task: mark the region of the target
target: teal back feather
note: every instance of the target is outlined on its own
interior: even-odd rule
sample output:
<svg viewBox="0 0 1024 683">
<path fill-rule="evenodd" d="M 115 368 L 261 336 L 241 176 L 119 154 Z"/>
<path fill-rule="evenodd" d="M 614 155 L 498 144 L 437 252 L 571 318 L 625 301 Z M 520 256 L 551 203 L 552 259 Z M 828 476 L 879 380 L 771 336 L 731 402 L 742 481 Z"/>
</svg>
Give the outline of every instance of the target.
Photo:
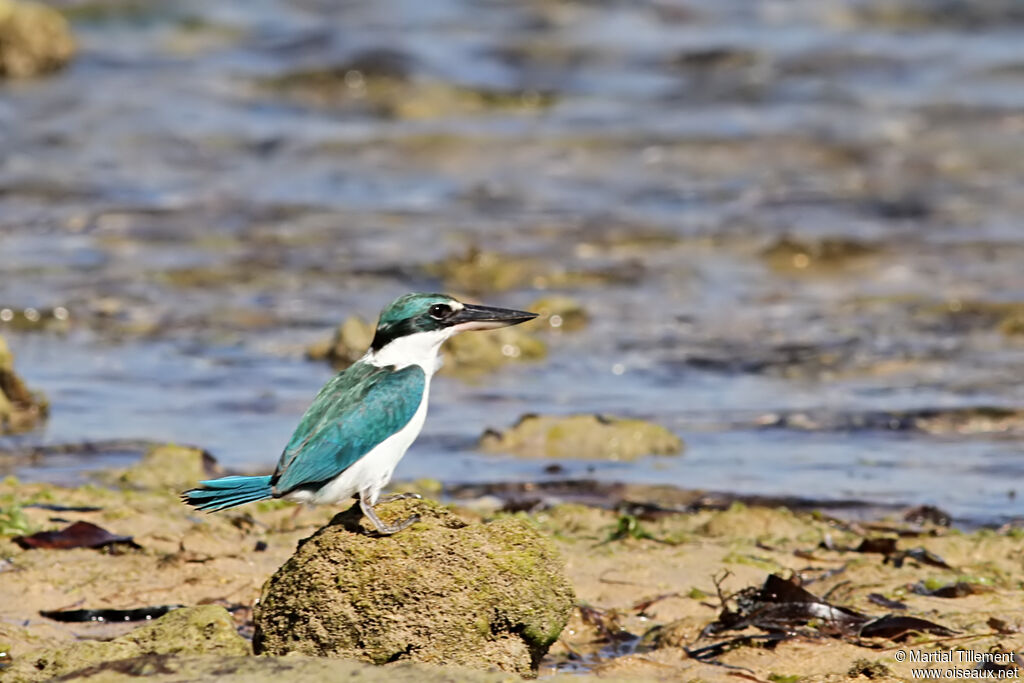
<svg viewBox="0 0 1024 683">
<path fill-rule="evenodd" d="M 323 387 L 304 415 L 281 456 L 271 482 L 278 497 L 298 488 L 322 484 L 334 478 L 387 438 L 402 429 L 414 415 L 424 396 L 426 376 L 421 366 L 411 365 L 396 371 L 392 365 L 383 368 L 359 361 L 334 377 Z"/>
</svg>

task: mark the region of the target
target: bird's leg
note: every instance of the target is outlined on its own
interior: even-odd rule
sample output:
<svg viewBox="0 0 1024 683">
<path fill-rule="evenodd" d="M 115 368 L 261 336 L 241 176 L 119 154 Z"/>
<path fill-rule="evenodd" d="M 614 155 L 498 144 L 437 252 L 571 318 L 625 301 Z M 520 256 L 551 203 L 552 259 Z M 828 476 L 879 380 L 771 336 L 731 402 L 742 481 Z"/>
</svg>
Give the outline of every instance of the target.
<svg viewBox="0 0 1024 683">
<path fill-rule="evenodd" d="M 378 499 L 376 505 L 385 504 L 407 499 L 414 499 L 418 500 L 423 498 L 419 493 L 399 493 L 397 494 L 391 494 Z"/>
<path fill-rule="evenodd" d="M 403 530 L 420 520 L 420 516 L 415 514 L 404 520 L 392 525 L 385 524 L 376 514 L 374 507 L 369 501 L 368 493 L 360 493 L 360 506 L 362 511 L 375 527 L 379 534 L 384 535 L 391 535 Z"/>
</svg>

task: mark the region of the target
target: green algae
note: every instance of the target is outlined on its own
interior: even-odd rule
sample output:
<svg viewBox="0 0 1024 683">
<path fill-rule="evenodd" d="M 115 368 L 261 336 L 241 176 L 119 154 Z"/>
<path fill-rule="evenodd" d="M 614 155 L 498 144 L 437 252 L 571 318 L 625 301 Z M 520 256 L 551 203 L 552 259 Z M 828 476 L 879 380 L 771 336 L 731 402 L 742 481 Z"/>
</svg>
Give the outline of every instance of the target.
<svg viewBox="0 0 1024 683">
<path fill-rule="evenodd" d="M 630 461 L 646 455 L 674 455 L 682 452 L 683 444 L 679 437 L 663 426 L 637 419 L 613 418 L 596 415 L 548 416 L 524 415 L 514 426 L 502 432 L 489 430 L 480 438 L 479 447 L 486 452 L 510 452 L 522 457 L 551 458 L 600 459 Z"/>
<path fill-rule="evenodd" d="M 403 502 L 381 507 L 386 518 L 402 518 L 414 512 L 423 520 L 395 536 L 373 537 L 347 512 L 300 544 L 298 551 L 266 584 L 254 617 L 257 628 L 253 643 L 257 653 L 280 655 L 291 653 L 325 655 L 381 663 L 403 660 L 449 664 L 530 674 L 566 623 L 575 597 L 564 575 L 563 563 L 553 545 L 531 523 L 510 516 L 487 524 L 468 524 L 443 506 L 427 501 Z"/>
<path fill-rule="evenodd" d="M 17 505 L 0 507 L 0 536 L 18 536 L 31 534 L 34 530 L 33 526 L 24 513 L 21 507 Z"/>
</svg>

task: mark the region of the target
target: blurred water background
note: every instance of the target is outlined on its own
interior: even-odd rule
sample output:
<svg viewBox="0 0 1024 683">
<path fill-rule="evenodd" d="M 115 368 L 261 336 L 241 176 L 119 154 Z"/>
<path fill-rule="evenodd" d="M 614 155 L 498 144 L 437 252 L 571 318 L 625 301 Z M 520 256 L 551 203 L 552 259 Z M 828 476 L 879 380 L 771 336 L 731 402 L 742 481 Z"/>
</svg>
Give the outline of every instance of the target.
<svg viewBox="0 0 1024 683">
<path fill-rule="evenodd" d="M 1024 470 L 1024 13 L 1015 0 L 557 1 L 399 1 L 255 0 L 244 2 L 89 0 L 56 5 L 70 18 L 80 49 L 71 66 L 54 76 L 0 84 L 0 305 L 20 314 L 1 326 L 26 381 L 51 399 L 51 417 L 40 429 L 0 439 L 6 449 L 112 439 L 171 441 L 205 447 L 229 468 L 269 472 L 303 409 L 333 370 L 304 353 L 349 315 L 372 316 L 406 290 L 441 290 L 522 308 L 546 293 L 569 294 L 587 309 L 591 323 L 580 331 L 543 333 L 548 357 L 473 377 L 439 376 L 423 436 L 399 467 L 396 478 L 465 482 L 591 478 L 748 493 L 940 506 L 962 520 L 994 524 L 1024 513 L 1018 490 Z M 628 462 L 526 460 L 477 452 L 476 441 L 486 427 L 505 428 L 525 413 L 636 415 L 666 425 L 686 440 L 686 454 Z M 124 464 L 132 453 L 86 454 L 71 448 L 16 469 L 26 479 L 70 480 L 93 468 Z M 526 266 L 504 281 L 465 277 L 451 263 L 474 265 L 474 249 Z"/>
</svg>

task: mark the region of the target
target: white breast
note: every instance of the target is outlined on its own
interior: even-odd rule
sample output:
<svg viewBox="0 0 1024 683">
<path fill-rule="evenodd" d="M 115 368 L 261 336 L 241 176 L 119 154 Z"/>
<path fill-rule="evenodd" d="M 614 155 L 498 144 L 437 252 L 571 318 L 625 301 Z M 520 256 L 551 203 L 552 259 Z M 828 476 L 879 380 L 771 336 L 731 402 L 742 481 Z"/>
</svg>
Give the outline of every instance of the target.
<svg viewBox="0 0 1024 683">
<path fill-rule="evenodd" d="M 363 357 L 363 361 L 380 367 L 393 366 L 399 369 L 411 365 L 420 365 L 429 378 L 438 368 L 438 354 L 441 344 L 456 332 L 453 327 L 444 329 L 417 333 L 395 339 L 376 352 L 370 351 Z"/>
<path fill-rule="evenodd" d="M 421 402 L 413 416 L 403 428 L 383 441 L 347 469 L 316 491 L 296 490 L 283 497 L 288 500 L 316 504 L 333 504 L 347 500 L 365 491 L 371 504 L 375 503 L 381 491 L 389 481 L 395 468 L 420 433 L 426 417 L 431 379 L 439 364 L 438 353 L 440 346 L 452 333 L 450 329 L 419 333 L 394 340 L 376 353 L 368 352 L 362 360 L 380 367 L 393 366 L 400 369 L 409 365 L 420 365 L 426 376 Z"/>
<path fill-rule="evenodd" d="M 395 468 L 408 449 L 418 436 L 423 426 L 427 410 L 430 378 L 429 374 L 421 403 L 408 423 L 400 430 L 383 441 L 343 472 L 316 491 L 297 490 L 284 497 L 289 500 L 318 504 L 335 504 L 349 499 L 365 490 L 371 503 L 375 503 L 381 491 L 389 481 Z"/>
</svg>

